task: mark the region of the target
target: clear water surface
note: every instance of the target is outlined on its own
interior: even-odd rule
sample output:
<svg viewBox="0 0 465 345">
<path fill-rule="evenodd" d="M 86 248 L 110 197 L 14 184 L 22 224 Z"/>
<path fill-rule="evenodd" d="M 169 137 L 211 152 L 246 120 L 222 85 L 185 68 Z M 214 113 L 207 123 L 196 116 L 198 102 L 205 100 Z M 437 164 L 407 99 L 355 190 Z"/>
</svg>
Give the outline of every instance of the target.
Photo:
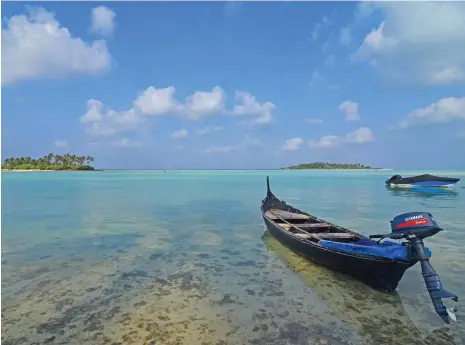
<svg viewBox="0 0 465 345">
<path fill-rule="evenodd" d="M 430 172 L 463 178 L 454 190 L 435 193 L 387 190 L 383 181 L 392 174 L 411 175 L 423 172 L 408 171 L 125 171 L 119 172 L 14 172 L 2 174 L 2 344 L 190 344 L 375 344 L 465 344 L 465 283 L 465 171 Z M 367 234 L 389 232 L 389 220 L 399 213 L 424 210 L 432 213 L 445 230 L 426 242 L 433 252 L 432 262 L 447 289 L 460 296 L 458 322 L 447 327 L 435 313 L 417 266 L 407 271 L 395 294 L 379 293 L 344 275 L 313 265 L 294 254 L 266 233 L 262 237 L 263 225 L 259 207 L 265 192 L 265 175 L 270 175 L 272 190 L 277 196 L 302 209 L 333 222 Z"/>
</svg>

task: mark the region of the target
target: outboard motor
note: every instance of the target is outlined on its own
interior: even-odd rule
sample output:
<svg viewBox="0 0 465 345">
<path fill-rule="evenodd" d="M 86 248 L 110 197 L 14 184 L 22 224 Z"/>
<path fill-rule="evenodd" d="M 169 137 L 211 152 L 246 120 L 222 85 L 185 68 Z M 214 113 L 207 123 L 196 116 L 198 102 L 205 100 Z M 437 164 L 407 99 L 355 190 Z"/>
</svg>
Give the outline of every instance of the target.
<svg viewBox="0 0 465 345">
<path fill-rule="evenodd" d="M 455 312 L 458 310 L 455 308 L 447 308 L 442 302 L 441 298 L 450 298 L 458 303 L 458 297 L 444 289 L 438 275 L 430 263 L 427 254 L 425 253 L 423 239 L 434 235 L 443 230 L 437 223 L 433 216 L 427 212 L 411 212 L 396 216 L 391 222 L 391 234 L 381 235 L 372 235 L 371 238 L 379 238 L 404 239 L 408 241 L 406 244 L 409 248 L 411 259 L 420 261 L 423 278 L 437 314 L 449 325 L 451 319 L 456 322 Z"/>
<path fill-rule="evenodd" d="M 386 184 L 390 184 L 392 182 L 396 180 L 402 179 L 402 176 L 400 175 L 393 175 L 392 177 L 386 180 L 385 181 Z"/>
</svg>

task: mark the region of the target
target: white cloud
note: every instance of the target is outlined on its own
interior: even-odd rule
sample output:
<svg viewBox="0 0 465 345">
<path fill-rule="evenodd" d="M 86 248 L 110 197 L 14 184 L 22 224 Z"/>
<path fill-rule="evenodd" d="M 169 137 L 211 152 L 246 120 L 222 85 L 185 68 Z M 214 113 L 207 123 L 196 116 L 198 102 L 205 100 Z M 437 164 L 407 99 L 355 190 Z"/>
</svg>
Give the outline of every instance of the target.
<svg viewBox="0 0 465 345">
<path fill-rule="evenodd" d="M 443 85 L 458 82 L 465 82 L 465 2 L 377 2 L 362 6 L 359 10 L 359 18 L 369 16 L 377 10 L 381 11 L 384 17 L 378 28 L 372 30 L 365 38 L 362 44 L 352 57 L 354 61 L 367 61 L 387 77 L 396 81 L 432 85 Z"/>
<path fill-rule="evenodd" d="M 132 140 L 128 138 L 122 138 L 119 140 L 115 141 L 110 144 L 113 146 L 114 146 L 126 148 L 135 148 L 144 146 L 144 144 L 140 142 Z"/>
<path fill-rule="evenodd" d="M 165 116 L 169 115 L 176 116 L 192 121 L 199 120 L 207 116 L 222 115 L 247 116 L 252 119 L 246 122 L 257 125 L 269 124 L 273 119 L 275 106 L 272 102 L 258 103 L 249 92 L 236 92 L 236 100 L 240 104 L 236 104 L 232 110 L 227 110 L 225 106 L 226 95 L 220 87 L 216 86 L 210 91 L 196 91 L 182 102 L 178 101 L 175 97 L 175 88 L 171 86 L 164 88 L 157 88 L 150 86 L 140 94 L 133 103 L 133 108 L 118 112 L 105 108 L 102 102 L 94 99 L 88 100 L 87 111 L 79 120 L 85 125 L 87 133 L 93 135 L 113 135 L 118 133 L 135 129 L 149 117 Z M 218 127 L 213 129 L 218 130 Z"/>
<path fill-rule="evenodd" d="M 348 100 L 343 102 L 339 105 L 338 109 L 344 113 L 347 121 L 357 121 L 360 119 L 359 112 L 359 104 L 355 102 Z"/>
<path fill-rule="evenodd" d="M 134 109 L 118 112 L 110 109 L 106 109 L 100 101 L 92 99 L 87 102 L 87 112 L 80 118 L 80 122 L 84 124 L 86 128 L 86 132 L 90 135 L 101 136 L 110 136 L 122 132 L 133 130 L 138 127 L 138 125 L 144 120 L 136 112 Z"/>
<path fill-rule="evenodd" d="M 176 131 L 172 133 L 171 133 L 170 137 L 174 139 L 178 139 L 185 138 L 188 136 L 188 130 L 184 129 L 179 129 L 181 130 Z"/>
<path fill-rule="evenodd" d="M 339 40 L 339 42 L 341 45 L 346 46 L 350 45 L 352 39 L 352 35 L 350 29 L 347 27 L 340 29 Z"/>
<path fill-rule="evenodd" d="M 205 116 L 218 114 L 224 111 L 225 107 L 225 93 L 219 86 L 215 86 L 211 92 L 197 91 L 193 94 L 187 98 L 182 108 L 182 112 L 188 119 L 195 120 L 199 119 Z"/>
<path fill-rule="evenodd" d="M 92 9 L 92 25 L 91 30 L 96 33 L 103 35 L 109 35 L 113 33 L 115 26 L 115 16 L 116 16 L 115 12 L 108 8 L 104 6 L 99 6 Z"/>
<path fill-rule="evenodd" d="M 22 81 L 43 78 L 55 78 L 78 74 L 86 74 L 95 75 L 106 71 L 110 68 L 111 58 L 104 40 L 98 40 L 91 42 L 86 42 L 77 37 L 73 37 L 67 28 L 61 26 L 55 19 L 53 13 L 48 12 L 41 8 L 28 7 L 28 15 L 15 15 L 6 20 L 7 28 L 2 30 L 2 85 L 10 84 Z"/>
<path fill-rule="evenodd" d="M 203 117 L 223 113 L 225 106 L 225 96 L 224 92 L 220 87 L 216 86 L 210 91 L 197 91 L 187 97 L 184 103 L 179 101 L 174 97 L 175 89 L 173 86 L 158 89 L 150 86 L 134 101 L 134 105 L 145 115 L 162 116 L 170 113 L 179 115 L 190 120 L 197 120 Z"/>
<path fill-rule="evenodd" d="M 361 60 L 361 61 L 366 60 L 376 53 L 380 54 L 384 53 L 388 54 L 394 50 L 398 42 L 395 38 L 389 38 L 384 35 L 384 30 L 385 22 L 382 22 L 377 29 L 372 29 L 370 33 L 366 36 L 361 47 L 352 55 L 352 60 L 356 61 Z"/>
<path fill-rule="evenodd" d="M 314 42 L 317 41 L 320 36 L 321 30 L 327 27 L 332 24 L 332 22 L 327 16 L 323 16 L 320 22 L 317 22 L 314 26 L 314 30 L 313 28 L 311 40 Z"/>
<path fill-rule="evenodd" d="M 175 112 L 179 110 L 182 107 L 174 97 L 175 89 L 172 85 L 166 88 L 160 88 L 158 89 L 152 86 L 150 86 L 140 94 L 138 98 L 134 102 L 135 108 L 139 109 L 141 113 L 145 115 L 162 116 L 168 113 Z"/>
<path fill-rule="evenodd" d="M 444 123 L 456 120 L 465 120 L 465 97 L 448 97 L 442 99 L 423 108 L 419 108 L 414 110 L 405 118 L 398 122 L 398 127 L 401 129 L 405 129 L 413 125 L 417 125 L 433 123 Z"/>
<path fill-rule="evenodd" d="M 83 123 L 88 123 L 97 122 L 101 121 L 103 117 L 102 112 L 103 108 L 103 104 L 99 101 L 94 99 L 90 99 L 87 103 L 87 111 L 79 120 Z"/>
<path fill-rule="evenodd" d="M 254 96 L 247 92 L 240 91 L 236 91 L 235 98 L 240 104 L 235 105 L 232 112 L 232 115 L 241 116 L 247 116 L 252 117 L 252 120 L 247 123 L 258 125 L 263 125 L 271 123 L 273 120 L 273 116 L 276 106 L 272 103 L 268 101 L 264 103 L 257 102 L 255 96 Z"/>
<path fill-rule="evenodd" d="M 323 122 L 323 120 L 322 119 L 312 118 L 306 118 L 305 121 L 306 122 L 310 124 L 322 124 Z"/>
<path fill-rule="evenodd" d="M 340 144 L 341 142 L 341 138 L 337 136 L 332 135 L 328 135 L 322 137 L 318 139 L 310 139 L 309 142 L 309 146 L 312 148 L 324 148 L 336 146 Z"/>
<path fill-rule="evenodd" d="M 375 141 L 374 133 L 367 127 L 361 127 L 354 131 L 347 133 L 345 136 L 341 137 L 333 135 L 329 135 L 316 139 L 310 139 L 308 143 L 310 148 L 327 148 L 339 146 L 343 144 L 363 144 Z"/>
<path fill-rule="evenodd" d="M 196 133 L 199 135 L 204 135 L 213 132 L 215 132 L 223 130 L 223 127 L 221 126 L 209 126 L 207 127 L 206 127 L 197 131 Z"/>
<path fill-rule="evenodd" d="M 362 144 L 371 142 L 375 140 L 375 138 L 373 132 L 367 127 L 360 127 L 360 128 L 354 131 L 347 134 L 346 135 L 344 139 L 344 142 L 351 143 Z"/>
<path fill-rule="evenodd" d="M 68 149 L 70 148 L 70 146 L 66 140 L 56 140 L 54 143 L 55 147 L 59 148 L 63 148 Z"/>
<path fill-rule="evenodd" d="M 303 139 L 299 137 L 294 138 L 288 139 L 283 143 L 282 150 L 287 151 L 292 151 L 299 150 L 302 143 L 303 143 Z"/>
</svg>

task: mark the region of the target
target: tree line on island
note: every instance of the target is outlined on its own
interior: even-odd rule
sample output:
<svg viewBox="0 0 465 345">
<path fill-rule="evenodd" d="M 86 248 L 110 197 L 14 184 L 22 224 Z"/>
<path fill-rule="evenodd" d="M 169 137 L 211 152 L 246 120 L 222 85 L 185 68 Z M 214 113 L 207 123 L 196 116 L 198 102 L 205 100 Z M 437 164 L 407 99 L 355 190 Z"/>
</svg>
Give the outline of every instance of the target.
<svg viewBox="0 0 465 345">
<path fill-rule="evenodd" d="M 94 161 L 94 157 L 90 156 L 79 156 L 72 154 L 57 155 L 50 153 L 43 157 L 36 159 L 29 157 L 13 157 L 5 159 L 2 164 L 1 168 L 5 170 L 94 170 L 94 168 L 89 164 Z"/>
<path fill-rule="evenodd" d="M 375 168 L 365 165 L 358 163 L 344 163 L 342 164 L 338 163 L 318 162 L 313 162 L 315 163 L 310 163 L 300 164 L 282 168 L 280 169 L 293 169 L 297 170 L 301 169 L 372 169 L 376 170 L 381 168 Z"/>
</svg>

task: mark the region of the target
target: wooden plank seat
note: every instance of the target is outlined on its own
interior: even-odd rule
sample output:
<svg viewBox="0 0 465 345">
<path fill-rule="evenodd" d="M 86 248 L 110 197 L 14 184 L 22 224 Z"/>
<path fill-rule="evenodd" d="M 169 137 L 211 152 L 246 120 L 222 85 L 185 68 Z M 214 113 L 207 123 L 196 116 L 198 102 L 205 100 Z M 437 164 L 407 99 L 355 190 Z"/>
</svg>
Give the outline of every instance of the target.
<svg viewBox="0 0 465 345">
<path fill-rule="evenodd" d="M 294 220 L 298 219 L 301 220 L 305 220 L 310 219 L 310 217 L 306 215 L 295 213 L 290 212 L 282 210 L 273 209 L 271 210 L 266 212 L 265 215 L 268 218 L 273 220 L 277 220 L 280 218 L 287 220 L 291 220 L 290 219 Z"/>
<path fill-rule="evenodd" d="M 330 239 L 328 240 L 335 239 L 348 239 L 355 238 L 359 237 L 354 234 L 348 233 L 315 233 L 311 235 L 314 235 L 321 239 Z M 312 236 L 309 234 L 297 233 L 294 235 L 304 238 L 309 238 Z"/>
<path fill-rule="evenodd" d="M 329 224 L 325 223 L 299 223 L 295 224 L 289 223 L 291 224 L 283 223 L 276 224 L 282 228 L 289 228 L 291 225 L 297 227 L 301 229 L 305 229 L 324 228 L 329 228 L 330 226 Z"/>
<path fill-rule="evenodd" d="M 326 223 L 304 223 L 300 224 L 294 224 L 300 228 L 304 229 L 309 228 L 317 228 L 326 227 L 330 227 L 330 225 Z"/>
</svg>

